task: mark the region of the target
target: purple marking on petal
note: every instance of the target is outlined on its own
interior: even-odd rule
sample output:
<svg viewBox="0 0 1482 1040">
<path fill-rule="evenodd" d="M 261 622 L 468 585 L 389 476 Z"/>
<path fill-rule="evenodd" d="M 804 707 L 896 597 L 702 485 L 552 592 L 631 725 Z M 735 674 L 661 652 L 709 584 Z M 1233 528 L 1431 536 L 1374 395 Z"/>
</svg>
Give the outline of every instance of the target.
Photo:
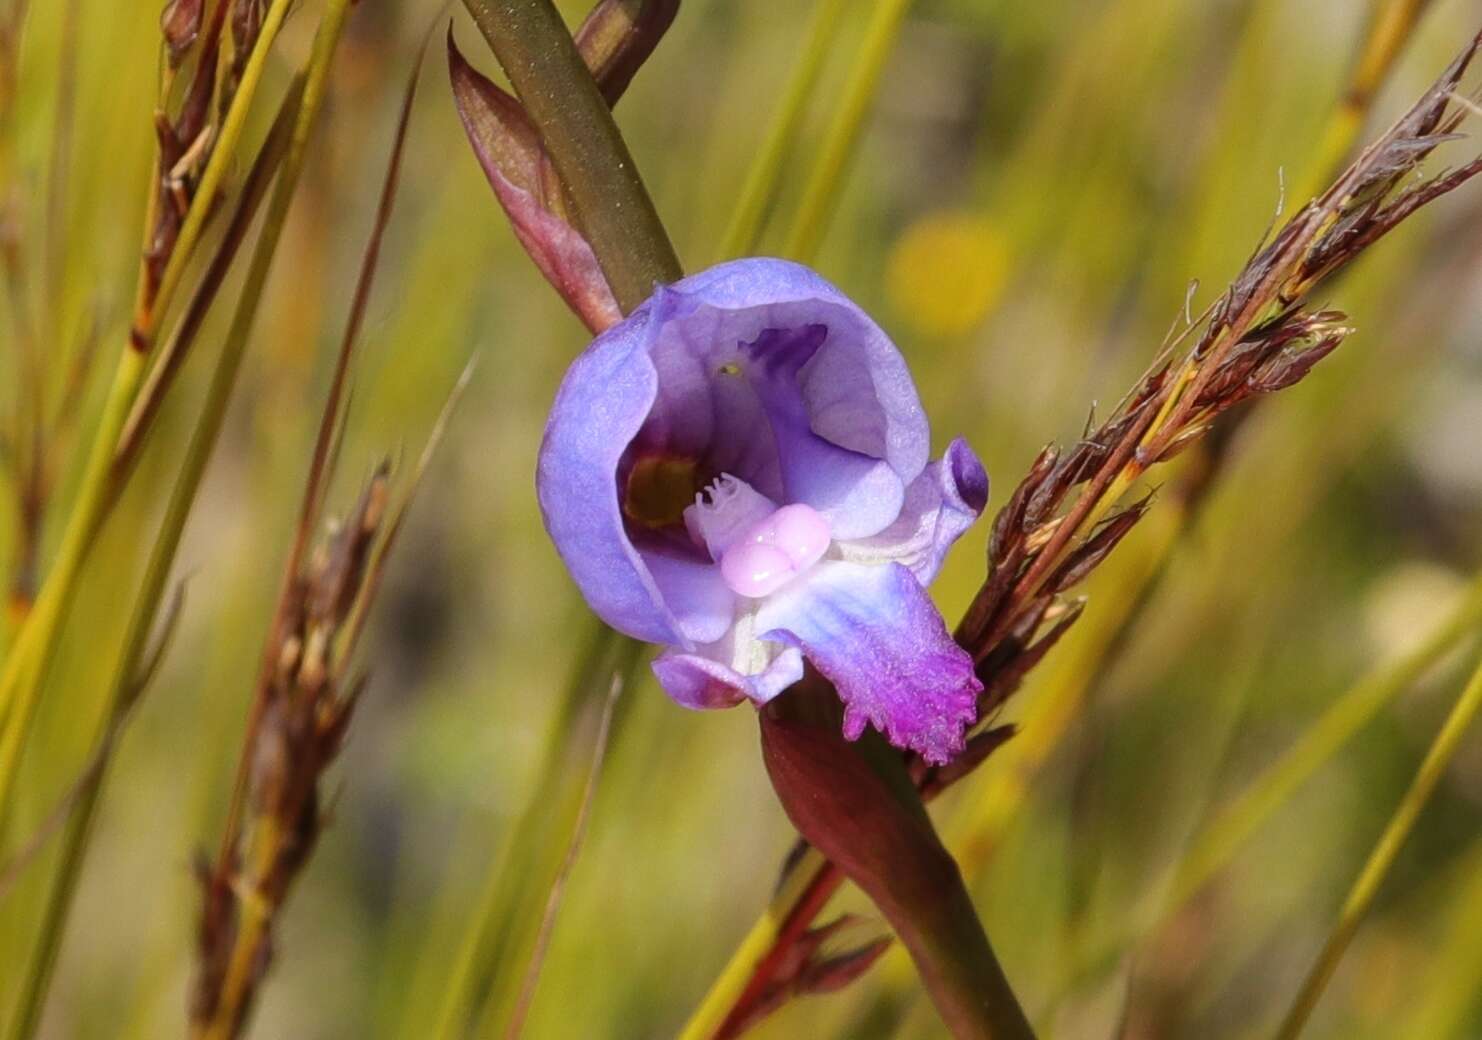
<svg viewBox="0 0 1482 1040">
<path fill-rule="evenodd" d="M 815 432 L 835 444 L 889 461 L 905 484 L 915 479 L 927 462 L 929 449 L 928 423 L 906 364 L 892 341 L 864 311 L 818 273 L 795 262 L 773 258 L 747 258 L 717 265 L 671 286 L 707 309 L 723 313 L 729 345 L 752 340 L 766 328 L 790 328 L 818 322 L 829 326 L 832 335 L 802 375 L 802 391 Z"/>
<path fill-rule="evenodd" d="M 660 655 L 652 664 L 653 671 L 666 693 L 680 705 L 694 709 L 727 708 L 748 699 L 763 705 L 803 676 L 802 656 L 797 649 L 788 646 L 761 673 L 744 676 L 717 660 L 698 654 L 670 650 Z"/>
<path fill-rule="evenodd" d="M 710 395 L 662 393 L 641 440 L 644 446 L 674 447 L 676 437 L 709 443 L 704 459 L 714 472 L 731 472 L 773 498 L 782 495 L 776 471 L 776 450 L 748 380 L 720 375 L 725 366 L 738 359 L 737 344 L 752 342 L 767 329 L 798 329 L 817 324 L 829 328 L 828 338 L 798 375 L 798 388 L 813 431 L 827 441 L 863 455 L 886 460 L 905 484 L 916 478 L 927 462 L 929 426 L 902 356 L 881 329 L 856 305 L 813 271 L 788 261 L 754 258 L 725 263 L 661 289 L 652 304 L 662 304 L 664 319 L 657 323 L 650 347 L 663 387 L 680 378 L 690 387 L 695 372 L 704 372 Z"/>
<path fill-rule="evenodd" d="M 951 507 L 962 513 L 969 513 L 976 517 L 985 509 L 989 498 L 990 483 L 986 468 L 966 440 L 960 437 L 954 439 L 949 445 L 943 460 L 950 472 L 950 481 L 944 481 L 943 490 L 944 498 Z"/>
<path fill-rule="evenodd" d="M 905 502 L 896 521 L 874 536 L 840 544 L 839 549 L 843 560 L 876 564 L 895 561 L 907 566 L 924 586 L 931 584 L 952 544 L 973 525 L 987 504 L 989 483 L 986 471 L 966 441 L 958 437 L 949 446 L 943 458 L 930 464 L 906 491 Z"/>
<path fill-rule="evenodd" d="M 814 432 L 800 381 L 800 371 L 811 361 L 831 334 L 827 325 L 813 324 L 785 329 L 766 329 L 754 340 L 742 345 L 745 375 L 761 401 L 776 440 L 786 499 L 811 506 L 827 519 L 836 539 L 861 538 L 877 533 L 898 518 L 904 495 L 903 481 L 886 460 L 841 447 Z"/>
<path fill-rule="evenodd" d="M 943 764 L 963 748 L 965 730 L 976 719 L 976 699 L 983 687 L 974 674 L 972 658 L 953 642 L 936 608 L 910 570 L 898 564 L 875 566 L 828 560 L 762 604 L 755 622 L 761 638 L 798 646 L 818 670 L 832 682 L 845 706 L 844 735 L 856 740 L 867 723 L 876 726 L 895 746 L 917 751 L 929 762 Z"/>
</svg>

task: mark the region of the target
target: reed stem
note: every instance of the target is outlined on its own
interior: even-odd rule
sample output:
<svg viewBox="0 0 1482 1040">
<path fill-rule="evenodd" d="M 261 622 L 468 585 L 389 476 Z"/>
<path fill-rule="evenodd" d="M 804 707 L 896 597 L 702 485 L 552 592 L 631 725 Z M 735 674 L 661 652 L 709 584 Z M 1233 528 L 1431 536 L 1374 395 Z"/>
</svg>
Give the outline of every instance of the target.
<svg viewBox="0 0 1482 1040">
<path fill-rule="evenodd" d="M 552 0 L 463 0 L 466 7 L 495 54 L 540 135 L 575 210 L 576 221 L 591 246 L 624 314 L 651 296 L 656 284 L 677 282 L 683 275 L 679 260 L 607 104 Z"/>
<path fill-rule="evenodd" d="M 1482 660 L 1472 675 L 1429 748 L 1409 787 L 1377 842 L 1349 892 L 1338 919 L 1276 1035 L 1277 1040 L 1296 1040 L 1305 1026 L 1417 822 L 1482 707 Z"/>
</svg>

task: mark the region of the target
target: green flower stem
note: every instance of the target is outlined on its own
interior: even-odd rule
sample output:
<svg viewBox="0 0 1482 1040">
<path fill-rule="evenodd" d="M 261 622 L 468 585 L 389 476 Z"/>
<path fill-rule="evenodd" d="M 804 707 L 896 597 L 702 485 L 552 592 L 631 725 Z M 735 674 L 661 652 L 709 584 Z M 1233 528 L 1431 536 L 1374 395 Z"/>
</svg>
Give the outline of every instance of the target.
<svg viewBox="0 0 1482 1040">
<path fill-rule="evenodd" d="M 1294 1040 L 1299 1036 L 1416 823 L 1482 707 L 1482 660 L 1445 720 L 1402 799 L 1352 887 L 1327 942 L 1315 962 L 1277 1034 L 1278 1040 Z"/>
<path fill-rule="evenodd" d="M 464 0 L 465 5 L 490 45 L 541 137 L 574 207 L 577 223 L 587 238 L 622 310 L 627 313 L 650 296 L 656 283 L 672 283 L 683 276 L 680 263 L 607 104 L 551 0 Z"/>
</svg>

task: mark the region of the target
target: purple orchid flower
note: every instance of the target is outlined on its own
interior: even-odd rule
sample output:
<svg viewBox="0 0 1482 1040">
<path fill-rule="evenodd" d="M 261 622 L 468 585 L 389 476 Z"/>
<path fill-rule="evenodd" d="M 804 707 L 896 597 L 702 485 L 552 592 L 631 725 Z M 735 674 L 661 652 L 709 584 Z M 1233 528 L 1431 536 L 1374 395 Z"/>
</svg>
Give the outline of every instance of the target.
<svg viewBox="0 0 1482 1040">
<path fill-rule="evenodd" d="M 658 290 L 626 319 L 603 332 L 573 364 L 559 390 L 539 456 L 538 494 L 547 529 L 587 601 L 607 623 L 630 636 L 668 646 L 652 665 L 664 690 L 683 706 L 708 709 L 769 700 L 803 676 L 804 658 L 833 683 L 844 705 L 844 734 L 854 740 L 871 723 L 894 744 L 941 764 L 961 749 L 981 689 L 970 656 L 955 644 L 925 590 L 951 546 L 986 506 L 989 480 L 967 443 L 956 439 L 940 461 L 928 462 L 929 426 L 902 356 L 879 327 L 837 289 L 806 267 L 775 259 L 746 259 L 720 265 Z"/>
</svg>

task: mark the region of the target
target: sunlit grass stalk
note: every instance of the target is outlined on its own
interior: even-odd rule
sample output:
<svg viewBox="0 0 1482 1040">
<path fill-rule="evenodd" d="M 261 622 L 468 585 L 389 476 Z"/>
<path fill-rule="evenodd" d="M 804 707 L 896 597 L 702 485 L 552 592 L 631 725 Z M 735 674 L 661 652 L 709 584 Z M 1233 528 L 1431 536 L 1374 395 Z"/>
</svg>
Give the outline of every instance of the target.
<svg viewBox="0 0 1482 1040">
<path fill-rule="evenodd" d="M 595 759 L 595 744 L 606 732 L 598 720 L 607 713 L 601 695 L 614 681 L 630 686 L 642 655 L 642 645 L 604 626 L 595 626 L 570 680 L 559 709 L 549 728 L 531 798 L 495 860 L 454 964 L 430 1033 L 424 1020 L 407 1026 L 419 1036 L 450 1038 L 465 1035 L 471 1021 L 487 1025 L 478 1035 L 494 1035 L 498 1024 L 513 1021 L 521 980 L 535 948 L 539 924 L 535 915 L 580 818 L 586 784 L 583 769 Z"/>
<path fill-rule="evenodd" d="M 844 881 L 842 876 L 821 853 L 809 846 L 788 870 L 767 908 L 754 924 L 730 958 L 680 1032 L 678 1040 L 704 1040 L 725 1035 L 749 989 L 756 982 L 759 968 L 775 954 L 786 930 L 806 926 L 809 922 L 803 918 L 810 903 L 820 909 Z"/>
<path fill-rule="evenodd" d="M 818 0 L 804 46 L 773 119 L 742 186 L 740 201 L 724 234 L 719 252 L 722 260 L 751 255 L 756 251 L 768 215 L 775 202 L 782 176 L 805 111 L 826 60 L 834 47 L 838 28 L 847 6 L 845 0 Z"/>
<path fill-rule="evenodd" d="M 1340 171 L 1351 155 L 1381 89 L 1431 0 L 1371 0 L 1365 35 L 1359 46 L 1343 91 L 1321 134 L 1309 177 L 1298 197 L 1305 198 L 1315 194 Z"/>
<path fill-rule="evenodd" d="M 1167 884 L 1155 888 L 1149 896 L 1137 902 L 1111 936 L 1096 943 L 1067 974 L 1064 985 L 1080 986 L 1177 914 L 1233 861 L 1243 847 L 1321 768 L 1334 759 L 1358 732 L 1482 626 L 1482 575 L 1478 576 L 1455 606 L 1411 651 L 1370 671 L 1332 701 L 1328 708 L 1300 734 L 1295 742 L 1216 813 L 1212 821 L 1200 829 L 1167 875 Z"/>
<path fill-rule="evenodd" d="M 94 762 L 71 810 L 39 933 L 34 943 L 19 1006 L 6 1035 L 12 1040 L 25 1040 L 35 1034 L 91 838 L 98 805 L 104 789 L 119 728 L 140 692 L 141 666 L 183 533 L 223 424 L 251 327 L 263 295 L 266 263 L 256 262 L 238 299 L 237 312 L 223 346 L 152 547 L 105 700 Z M 266 176 L 276 167 L 290 141 L 286 132 L 298 122 L 302 80 L 292 86 L 260 156 L 258 176 Z M 286 206 L 269 216 L 259 246 L 270 258 L 286 214 Z"/>
<path fill-rule="evenodd" d="M 707 1040 L 716 1033 L 737 998 L 750 980 L 757 964 L 772 947 L 785 920 L 801 899 L 813 875 L 827 864 L 822 855 L 810 848 L 786 876 L 769 905 L 744 938 L 680 1032 L 678 1040 Z"/>
<path fill-rule="evenodd" d="M 156 291 L 146 292 L 148 275 L 141 264 L 139 298 L 129 336 L 117 364 L 88 457 L 77 496 L 69 514 L 56 557 L 0 671 L 0 834 L 8 817 L 19 761 L 45 676 L 55 651 L 65 614 L 78 587 L 83 565 L 119 489 L 110 478 L 115 448 L 148 365 L 150 347 L 197 244 L 226 173 L 236 159 L 236 151 L 273 42 L 292 0 L 271 0 L 255 47 L 248 61 Z M 155 177 L 150 180 L 150 198 L 157 195 Z"/>
<path fill-rule="evenodd" d="M 1406 842 L 1419 817 L 1440 782 L 1482 706 L 1482 661 L 1473 673 L 1428 750 L 1411 783 L 1350 890 L 1335 925 L 1276 1034 L 1278 1040 L 1294 1040 L 1301 1033 Z"/>
<path fill-rule="evenodd" d="M 1452 612 L 1414 649 L 1390 665 L 1378 669 L 1339 696 L 1300 736 L 1297 741 L 1203 829 L 1178 866 L 1169 900 L 1175 906 L 1182 906 L 1231 860 L 1235 852 L 1323 766 L 1335 756 L 1376 715 L 1417 682 L 1436 662 L 1482 625 L 1482 579 L 1476 579 Z"/>
<path fill-rule="evenodd" d="M 841 103 L 825 134 L 818 157 L 807 181 L 795 220 L 784 250 L 786 256 L 808 264 L 814 259 L 841 192 L 848 164 L 855 155 L 864 124 L 873 104 L 881 75 L 898 37 L 911 0 L 878 0 L 866 30 L 865 38 L 845 86 Z"/>
<path fill-rule="evenodd" d="M 1454 894 L 1447 901 L 1447 925 L 1439 943 L 1429 951 L 1419 977 L 1418 993 L 1412 1002 L 1412 1011 L 1397 1035 L 1414 1038 L 1451 1037 L 1464 1035 L 1468 1014 L 1473 1010 L 1478 992 L 1482 990 L 1482 945 L 1477 941 L 1482 932 L 1482 838 L 1477 838 L 1459 858 L 1459 868 L 1447 871 L 1454 876 L 1449 887 Z"/>
</svg>

